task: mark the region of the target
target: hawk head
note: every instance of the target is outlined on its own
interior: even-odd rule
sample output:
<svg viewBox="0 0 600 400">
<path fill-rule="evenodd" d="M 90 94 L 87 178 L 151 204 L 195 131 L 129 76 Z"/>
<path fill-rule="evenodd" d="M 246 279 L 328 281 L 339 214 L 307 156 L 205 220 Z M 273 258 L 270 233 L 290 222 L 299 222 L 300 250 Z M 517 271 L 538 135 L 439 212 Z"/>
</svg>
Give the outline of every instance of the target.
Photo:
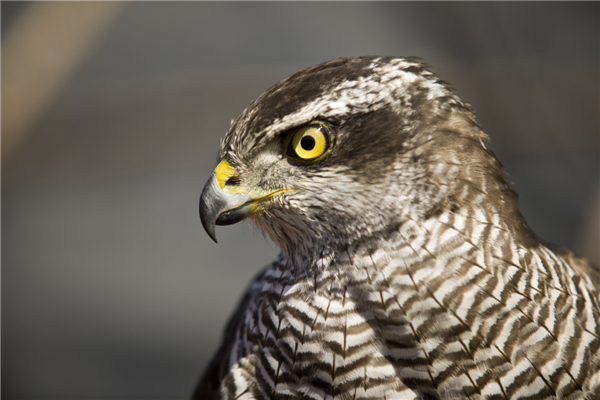
<svg viewBox="0 0 600 400">
<path fill-rule="evenodd" d="M 215 226 L 235 223 L 248 217 L 276 242 L 290 259 L 308 262 L 360 246 L 397 240 L 400 228 L 434 223 L 446 213 L 457 213 L 466 208 L 480 210 L 477 218 L 500 218 L 518 234 L 527 227 L 518 210 L 516 196 L 506 181 L 502 167 L 485 143 L 488 138 L 480 129 L 470 108 L 451 92 L 450 88 L 415 58 L 359 57 L 334 60 L 299 72 L 278 83 L 258 98 L 237 118 L 224 138 L 219 154 L 220 162 L 204 188 L 200 200 L 200 215 L 205 230 L 215 240 Z"/>
</svg>

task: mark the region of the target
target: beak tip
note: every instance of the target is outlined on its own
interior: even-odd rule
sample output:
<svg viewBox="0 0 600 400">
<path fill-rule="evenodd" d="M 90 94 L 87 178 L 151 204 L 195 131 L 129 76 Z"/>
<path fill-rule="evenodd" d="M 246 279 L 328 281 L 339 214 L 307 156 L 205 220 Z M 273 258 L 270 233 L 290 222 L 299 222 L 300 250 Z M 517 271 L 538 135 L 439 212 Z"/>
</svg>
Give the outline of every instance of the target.
<svg viewBox="0 0 600 400">
<path fill-rule="evenodd" d="M 202 212 L 202 208 L 201 206 L 200 216 L 201 222 L 203 227 L 205 231 L 212 240 L 216 243 L 218 243 L 217 240 L 215 230 L 215 224 L 212 220 L 212 218 L 206 218 L 205 216 L 206 214 Z"/>
<path fill-rule="evenodd" d="M 218 242 L 213 228 L 212 232 L 208 232 L 207 230 L 207 232 L 209 236 L 214 242 L 218 244 Z"/>
<path fill-rule="evenodd" d="M 215 231 L 215 224 L 218 213 L 218 205 L 213 204 L 214 190 L 213 186 L 216 186 L 216 180 L 214 174 L 213 175 L 206 184 L 201 195 L 199 205 L 199 214 L 202 225 L 205 231 L 212 240 L 217 243 Z"/>
</svg>

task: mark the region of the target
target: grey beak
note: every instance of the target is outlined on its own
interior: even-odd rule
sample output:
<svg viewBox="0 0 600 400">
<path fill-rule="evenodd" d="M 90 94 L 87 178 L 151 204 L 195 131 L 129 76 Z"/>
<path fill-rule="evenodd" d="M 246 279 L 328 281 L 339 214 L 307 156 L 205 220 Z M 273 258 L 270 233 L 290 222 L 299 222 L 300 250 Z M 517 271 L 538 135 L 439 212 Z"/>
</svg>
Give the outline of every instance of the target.
<svg viewBox="0 0 600 400">
<path fill-rule="evenodd" d="M 217 243 L 215 232 L 215 225 L 228 225 L 236 223 L 249 216 L 252 212 L 252 206 L 253 200 L 251 196 L 247 194 L 227 192 L 221 189 L 217 182 L 216 176 L 213 172 L 213 174 L 204 187 L 200 198 L 199 207 L 200 219 L 205 230 L 214 242 Z"/>
</svg>

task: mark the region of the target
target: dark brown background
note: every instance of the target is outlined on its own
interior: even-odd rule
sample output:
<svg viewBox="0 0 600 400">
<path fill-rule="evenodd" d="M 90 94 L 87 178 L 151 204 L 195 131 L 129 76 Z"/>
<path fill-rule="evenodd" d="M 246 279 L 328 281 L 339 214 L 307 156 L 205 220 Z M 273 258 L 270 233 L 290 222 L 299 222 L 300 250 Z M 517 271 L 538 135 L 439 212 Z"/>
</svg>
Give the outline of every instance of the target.
<svg viewBox="0 0 600 400">
<path fill-rule="evenodd" d="M 225 322 L 251 276 L 277 254 L 277 249 L 247 224 L 217 228 L 218 246 L 203 231 L 196 211 L 199 194 L 214 165 L 220 136 L 251 100 L 280 79 L 300 69 L 344 55 L 416 55 L 427 59 L 435 72 L 455 86 L 460 97 L 474 106 L 482 125 L 521 196 L 522 211 L 536 232 L 550 241 L 572 247 L 598 262 L 599 117 L 600 101 L 599 27 L 600 3 L 131 3 L 117 6 L 71 60 L 61 52 L 85 35 L 86 26 L 69 25 L 69 21 L 81 21 L 97 3 L 53 3 L 33 13 L 38 4 L 1 2 L 2 21 L 2 398 L 51 398 L 186 398 L 215 349 Z M 29 74 L 53 72 L 42 63 L 46 58 L 58 66 L 57 83 L 43 96 L 50 74 L 37 83 Z M 41 46 L 20 59 L 16 55 L 27 38 Z M 24 20 L 33 15 L 47 22 L 24 30 Z M 27 94 L 43 100 L 18 103 L 14 96 Z M 8 125 L 20 112 L 24 113 L 18 129 Z M 67 26 L 69 31 L 59 40 L 52 35 Z"/>
</svg>

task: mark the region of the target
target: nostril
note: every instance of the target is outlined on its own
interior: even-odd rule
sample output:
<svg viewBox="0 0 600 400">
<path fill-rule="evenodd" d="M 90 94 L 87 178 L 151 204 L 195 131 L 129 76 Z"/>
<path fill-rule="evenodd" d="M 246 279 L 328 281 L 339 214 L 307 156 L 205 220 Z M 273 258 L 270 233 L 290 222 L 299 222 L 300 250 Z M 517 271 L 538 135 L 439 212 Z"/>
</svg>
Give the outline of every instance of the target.
<svg viewBox="0 0 600 400">
<path fill-rule="evenodd" d="M 240 185 L 241 181 L 239 177 L 237 176 L 232 176 L 232 177 L 228 179 L 225 183 L 225 186 L 236 186 Z"/>
</svg>

